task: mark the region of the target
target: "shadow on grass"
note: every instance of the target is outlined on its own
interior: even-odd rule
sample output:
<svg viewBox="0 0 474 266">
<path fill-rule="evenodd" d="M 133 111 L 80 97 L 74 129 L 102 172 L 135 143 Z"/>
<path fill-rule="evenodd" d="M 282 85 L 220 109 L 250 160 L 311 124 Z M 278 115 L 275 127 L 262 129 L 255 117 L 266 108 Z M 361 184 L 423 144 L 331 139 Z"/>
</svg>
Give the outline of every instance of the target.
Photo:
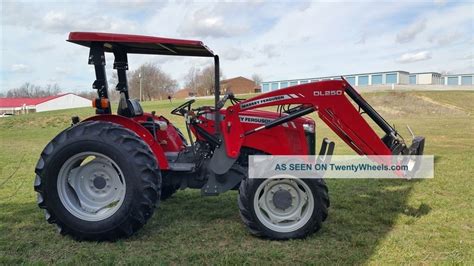
<svg viewBox="0 0 474 266">
<path fill-rule="evenodd" d="M 418 206 L 408 206 L 406 202 L 415 181 L 393 180 L 328 180 L 331 202 L 329 217 L 319 232 L 303 240 L 281 241 L 264 241 L 249 235 L 239 218 L 236 198 L 238 194 L 234 191 L 215 197 L 201 197 L 198 191 L 180 191 L 170 199 L 162 203 L 146 226 L 134 237 L 118 243 L 86 243 L 80 245 L 88 249 L 91 244 L 97 252 L 113 245 L 120 245 L 125 242 L 130 247 L 148 245 L 159 245 L 161 253 L 180 254 L 180 261 L 206 262 L 195 260 L 196 253 L 190 254 L 190 249 L 202 250 L 195 246 L 187 246 L 198 242 L 205 250 L 206 260 L 239 263 L 265 261 L 283 263 L 341 263 L 360 264 L 366 262 L 374 253 L 379 244 L 391 230 L 399 218 L 416 219 L 429 213 L 432 208 L 424 203 Z M 54 234 L 54 228 L 46 223 L 41 212 L 34 203 L 0 203 L 2 213 L 0 229 L 2 242 L 15 241 L 20 245 L 29 243 L 40 235 L 46 239 Z M 55 244 L 41 246 L 48 253 L 55 253 Z M 70 237 L 57 237 L 55 239 L 66 244 L 73 242 Z M 24 256 L 24 252 L 12 250 L 10 254 L 12 258 Z M 222 252 L 229 252 L 227 257 L 219 257 Z M 225 246 L 215 244 L 225 239 Z"/>
<path fill-rule="evenodd" d="M 254 237 L 248 237 L 259 244 L 251 245 L 256 248 L 263 245 L 270 245 L 274 251 L 292 249 L 295 253 L 285 255 L 280 261 L 317 262 L 333 262 L 357 264 L 366 262 L 373 254 L 379 244 L 391 230 L 399 218 L 410 223 L 422 216 L 426 215 L 431 211 L 431 207 L 424 203 L 417 206 L 411 206 L 406 203 L 414 183 L 423 181 L 413 180 L 328 180 L 331 199 L 331 206 L 328 220 L 324 223 L 321 231 L 303 240 L 289 241 L 280 241 L 276 247 L 271 241 L 260 242 Z M 176 227 L 176 223 L 183 224 L 194 224 L 198 227 L 211 227 L 217 223 L 226 223 L 233 224 L 240 223 L 236 201 L 237 194 L 208 198 L 201 198 L 199 193 L 179 192 L 174 197 L 162 204 L 156 215 L 153 227 L 157 225 L 164 230 L 168 227 Z M 246 256 L 254 256 L 249 252 L 241 251 Z M 241 223 L 242 233 L 248 234 Z M 153 234 L 159 232 L 147 232 Z"/>
</svg>

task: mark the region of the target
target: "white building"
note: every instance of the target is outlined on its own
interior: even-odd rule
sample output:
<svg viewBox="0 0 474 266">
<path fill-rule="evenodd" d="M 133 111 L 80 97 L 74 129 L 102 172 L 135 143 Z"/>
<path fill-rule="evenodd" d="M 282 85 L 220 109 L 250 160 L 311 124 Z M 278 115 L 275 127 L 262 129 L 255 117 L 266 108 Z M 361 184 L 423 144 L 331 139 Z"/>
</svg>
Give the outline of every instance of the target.
<svg viewBox="0 0 474 266">
<path fill-rule="evenodd" d="M 0 114 L 15 114 L 35 112 L 40 112 L 58 110 L 76 108 L 83 107 L 87 107 L 91 106 L 91 100 L 85 98 L 71 93 L 64 94 L 53 96 L 38 98 L 0 98 Z"/>
<path fill-rule="evenodd" d="M 396 70 L 398 71 L 377 72 L 371 73 L 366 73 L 343 75 L 344 77 L 351 85 L 356 86 L 385 85 L 390 85 L 394 84 L 396 85 L 409 83 L 409 73 L 405 71 Z M 340 79 L 341 76 L 328 76 L 326 77 L 321 77 L 302 79 L 287 80 L 269 81 L 265 81 L 261 83 L 261 91 L 266 92 L 284 88 L 291 86 L 297 85 L 304 84 L 311 82 L 326 80 Z"/>
<path fill-rule="evenodd" d="M 409 80 L 409 84 L 426 85 L 433 85 L 444 84 L 444 80 L 441 74 L 436 72 L 423 72 L 419 73 L 410 73 Z"/>
<path fill-rule="evenodd" d="M 406 71 L 396 70 L 394 71 L 378 72 L 354 74 L 342 75 L 351 85 L 359 87 L 378 85 L 467 85 L 471 86 L 474 85 L 474 74 L 461 74 L 445 75 L 435 72 L 430 72 L 410 73 Z M 262 92 L 268 92 L 292 86 L 318 81 L 340 79 L 341 76 L 329 76 L 325 77 L 318 77 L 298 79 L 286 80 L 264 81 L 260 84 Z"/>
<path fill-rule="evenodd" d="M 474 74 L 451 74 L 449 75 L 445 75 L 444 77 L 443 84 L 446 85 L 474 85 Z"/>
</svg>

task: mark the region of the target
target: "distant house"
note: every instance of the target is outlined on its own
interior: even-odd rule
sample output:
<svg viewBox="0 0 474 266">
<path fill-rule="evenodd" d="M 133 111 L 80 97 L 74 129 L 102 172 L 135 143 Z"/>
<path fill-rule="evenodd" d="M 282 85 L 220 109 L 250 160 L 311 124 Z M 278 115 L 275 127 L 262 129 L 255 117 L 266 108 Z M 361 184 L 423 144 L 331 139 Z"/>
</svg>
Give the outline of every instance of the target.
<svg viewBox="0 0 474 266">
<path fill-rule="evenodd" d="M 37 98 L 0 98 L 0 114 L 17 114 L 35 112 L 39 112 L 57 110 L 74 108 L 85 107 L 91 106 L 91 100 L 85 98 L 71 93 L 62 94 L 53 96 Z"/>
<path fill-rule="evenodd" d="M 235 94 L 245 94 L 259 92 L 260 87 L 256 85 L 254 81 L 251 80 L 241 76 L 233 78 L 224 80 L 221 81 L 221 87 L 222 93 L 229 92 L 227 91 L 232 92 Z"/>
<path fill-rule="evenodd" d="M 185 89 L 187 88 L 179 90 L 174 93 L 173 98 L 180 99 L 184 99 L 190 97 L 197 96 L 189 89 Z"/>
<path fill-rule="evenodd" d="M 244 94 L 260 92 L 260 87 L 256 85 L 254 81 L 241 76 L 237 77 L 223 80 L 220 82 L 221 86 L 221 94 L 228 92 L 232 92 L 235 94 Z M 203 95 L 197 95 L 189 89 L 186 88 L 176 91 L 173 97 L 179 99 L 184 99 L 189 97 L 200 96 L 205 96 Z M 213 94 L 213 89 L 211 90 L 207 90 L 212 92 L 209 96 Z"/>
</svg>

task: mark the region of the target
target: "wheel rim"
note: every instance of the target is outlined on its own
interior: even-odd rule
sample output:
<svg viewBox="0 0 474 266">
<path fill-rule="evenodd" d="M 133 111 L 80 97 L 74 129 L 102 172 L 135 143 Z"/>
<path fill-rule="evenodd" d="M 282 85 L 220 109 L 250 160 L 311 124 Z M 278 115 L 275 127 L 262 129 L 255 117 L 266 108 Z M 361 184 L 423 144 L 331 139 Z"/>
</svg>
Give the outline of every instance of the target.
<svg viewBox="0 0 474 266">
<path fill-rule="evenodd" d="M 102 154 L 94 152 L 83 152 L 75 155 L 70 158 L 64 163 L 59 172 L 57 183 L 58 193 L 60 199 L 65 208 L 72 214 L 78 218 L 88 221 L 98 221 L 103 220 L 113 215 L 120 207 L 124 201 L 126 189 L 126 185 L 122 171 L 114 161 L 108 157 Z"/>
<path fill-rule="evenodd" d="M 288 176 L 279 176 L 275 178 L 267 179 L 259 185 L 254 196 L 254 209 L 257 217 L 262 224 L 273 231 L 284 233 L 296 231 L 302 227 L 310 220 L 314 210 L 314 199 L 312 191 L 306 183 L 300 179 L 293 178 Z"/>
</svg>

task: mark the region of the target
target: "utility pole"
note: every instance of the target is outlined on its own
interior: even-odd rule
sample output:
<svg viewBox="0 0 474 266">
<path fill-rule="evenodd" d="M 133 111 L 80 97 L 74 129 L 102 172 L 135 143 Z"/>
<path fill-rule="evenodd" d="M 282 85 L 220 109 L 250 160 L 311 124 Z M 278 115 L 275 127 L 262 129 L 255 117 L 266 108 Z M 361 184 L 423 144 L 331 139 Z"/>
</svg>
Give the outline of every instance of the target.
<svg viewBox="0 0 474 266">
<path fill-rule="evenodd" d="M 139 76 L 139 89 L 140 93 L 139 97 L 139 101 L 142 102 L 142 74 L 140 71 Z"/>
</svg>

